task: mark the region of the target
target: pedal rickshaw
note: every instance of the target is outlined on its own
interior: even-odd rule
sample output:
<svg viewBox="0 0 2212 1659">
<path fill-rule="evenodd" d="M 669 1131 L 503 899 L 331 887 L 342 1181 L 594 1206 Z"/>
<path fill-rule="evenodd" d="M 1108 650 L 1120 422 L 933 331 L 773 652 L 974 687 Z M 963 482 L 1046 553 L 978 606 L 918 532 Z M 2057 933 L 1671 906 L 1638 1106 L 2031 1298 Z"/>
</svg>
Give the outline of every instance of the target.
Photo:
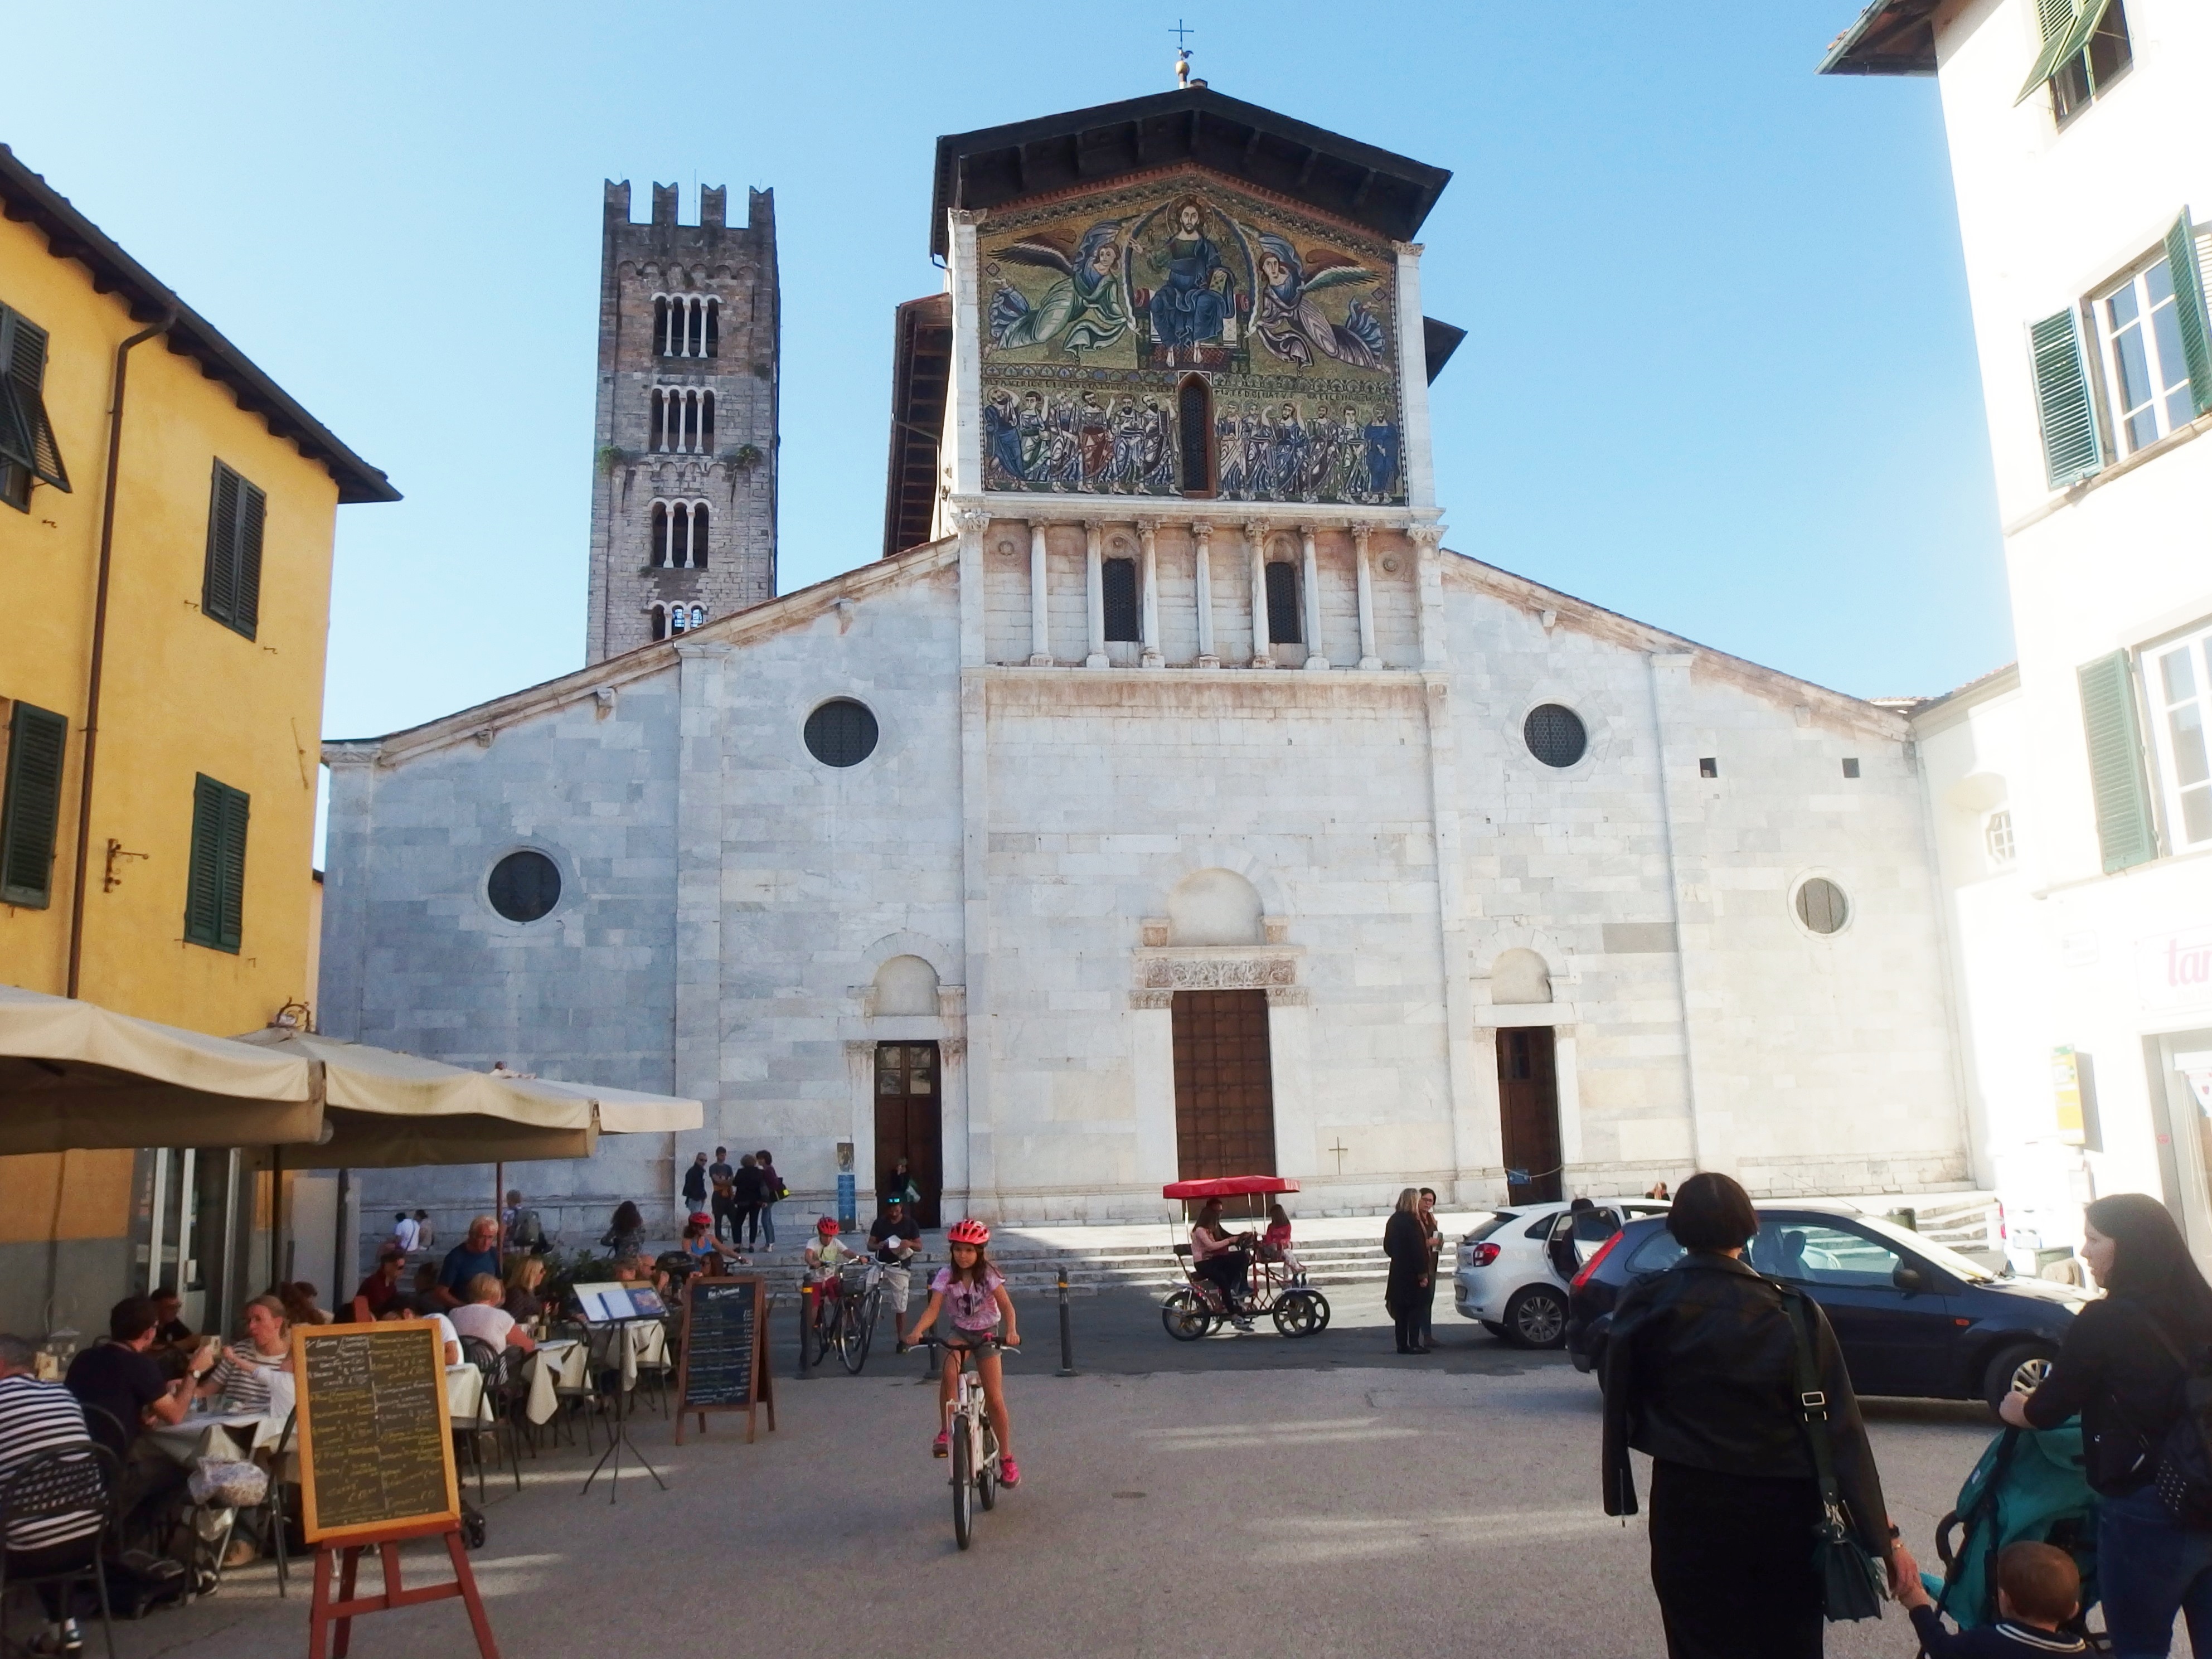
<svg viewBox="0 0 2212 1659">
<path fill-rule="evenodd" d="M 1185 1285 L 1168 1296 L 1161 1309 L 1164 1328 L 1175 1339 L 1191 1342 L 1209 1334 L 1236 1315 L 1272 1316 L 1279 1333 L 1288 1337 L 1311 1336 L 1326 1328 L 1332 1315 L 1328 1300 L 1318 1290 L 1294 1281 L 1282 1264 L 1253 1252 L 1244 1307 L 1232 1311 L 1215 1282 L 1197 1273 L 1188 1238 L 1178 1237 L 1173 1248 Z M 1163 1198 L 1183 1200 L 1187 1223 L 1191 1202 L 1294 1192 L 1299 1190 L 1297 1181 L 1276 1176 L 1246 1176 L 1179 1181 L 1163 1187 Z"/>
</svg>

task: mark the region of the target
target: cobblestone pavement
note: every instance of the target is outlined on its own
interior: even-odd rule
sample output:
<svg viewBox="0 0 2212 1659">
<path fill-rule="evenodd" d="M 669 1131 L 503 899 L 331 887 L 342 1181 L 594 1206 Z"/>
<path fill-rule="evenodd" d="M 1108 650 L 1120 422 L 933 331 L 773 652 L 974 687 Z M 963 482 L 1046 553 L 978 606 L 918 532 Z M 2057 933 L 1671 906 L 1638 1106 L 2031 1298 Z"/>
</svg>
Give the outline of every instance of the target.
<svg viewBox="0 0 2212 1659">
<path fill-rule="evenodd" d="M 1025 1298 L 1021 1315 L 1032 1349 L 1009 1368 L 1024 1485 L 980 1520 L 972 1551 L 954 1550 L 944 1465 L 927 1455 L 934 1418 L 921 1356 L 874 1358 L 862 1376 L 795 1380 L 788 1352 L 779 1365 L 780 1428 L 749 1447 L 726 1417 L 679 1449 L 650 1407 L 635 1432 L 671 1489 L 626 1473 L 616 1503 L 577 1493 L 589 1459 L 567 1447 L 524 1465 L 525 1489 L 491 1480 L 489 1543 L 475 1559 L 507 1657 L 805 1650 L 1024 1659 L 1040 1654 L 1182 1658 L 1227 1650 L 1334 1658 L 1386 1653 L 1611 1659 L 1662 1653 L 1640 1523 L 1608 1521 L 1597 1505 L 1595 1385 L 1556 1357 L 1510 1351 L 1444 1311 L 1443 1354 L 1398 1362 L 1376 1296 L 1346 1294 L 1330 1334 L 1300 1343 L 1266 1335 L 1173 1344 L 1144 1296 L 1085 1297 L 1076 1311 L 1079 1376 L 1057 1377 L 1055 1315 L 1049 1298 Z M 1875 1401 L 1869 1411 L 1893 1514 L 1921 1550 L 1991 1430 L 1979 1407 Z M 296 1659 L 306 1644 L 305 1575 L 280 1603 L 269 1568 L 256 1566 L 199 1606 L 121 1628 L 121 1655 Z M 469 1652 L 465 1621 L 450 1602 L 365 1620 L 355 1631 L 358 1658 Z M 1833 1627 L 1830 1655 L 1909 1656 L 1909 1627 L 1893 1609 L 1879 1625 Z"/>
</svg>

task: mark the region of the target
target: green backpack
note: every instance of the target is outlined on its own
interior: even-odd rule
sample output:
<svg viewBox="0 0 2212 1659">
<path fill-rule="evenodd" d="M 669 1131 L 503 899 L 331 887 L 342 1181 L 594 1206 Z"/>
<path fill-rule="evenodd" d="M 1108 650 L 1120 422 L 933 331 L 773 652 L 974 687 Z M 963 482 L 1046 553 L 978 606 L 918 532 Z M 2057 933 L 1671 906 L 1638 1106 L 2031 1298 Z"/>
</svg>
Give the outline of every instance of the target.
<svg viewBox="0 0 2212 1659">
<path fill-rule="evenodd" d="M 2081 1616 L 2098 1601 L 2095 1541 L 2098 1498 L 2086 1480 L 2082 1437 L 2078 1417 L 2048 1431 L 2007 1428 L 1994 1438 L 1963 1486 L 1953 1511 L 1939 1524 L 1936 1547 L 1947 1571 L 1940 1589 L 1930 1583 L 1939 1609 L 1964 1630 L 1996 1621 L 1996 1557 L 2004 1547 L 2019 1541 L 2045 1542 L 2068 1551 L 2081 1571 Z M 1961 1528 L 1954 1545 L 1951 1530 Z"/>
</svg>

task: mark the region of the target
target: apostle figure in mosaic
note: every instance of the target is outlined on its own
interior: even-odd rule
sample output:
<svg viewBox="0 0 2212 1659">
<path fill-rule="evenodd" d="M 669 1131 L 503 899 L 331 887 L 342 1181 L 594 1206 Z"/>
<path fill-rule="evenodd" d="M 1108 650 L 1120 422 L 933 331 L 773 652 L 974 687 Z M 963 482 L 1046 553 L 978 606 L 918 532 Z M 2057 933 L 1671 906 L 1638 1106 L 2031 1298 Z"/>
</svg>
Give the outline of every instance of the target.
<svg viewBox="0 0 2212 1659">
<path fill-rule="evenodd" d="M 1377 501 L 1389 500 L 1395 492 L 1400 463 L 1399 430 L 1379 407 L 1364 431 L 1364 459 L 1368 478 L 1368 499 Z"/>
<path fill-rule="evenodd" d="M 1091 490 L 1102 486 L 1109 475 L 1113 454 L 1113 439 L 1109 410 L 1100 404 L 1096 392 L 1085 391 L 1076 415 L 1080 487 Z"/>
<path fill-rule="evenodd" d="M 1176 230 L 1149 261 L 1159 280 L 1149 300 L 1149 317 L 1154 344 L 1167 350 L 1169 365 L 1197 362 L 1196 347 L 1233 343 L 1236 337 L 1235 279 L 1218 245 L 1203 231 L 1204 211 L 1197 198 L 1187 198 L 1176 209 Z"/>
<path fill-rule="evenodd" d="M 1018 418 L 1012 392 L 1000 388 L 991 394 L 982 410 L 985 453 L 991 472 L 1008 484 L 1020 483 L 1025 477 Z"/>
<path fill-rule="evenodd" d="M 988 312 L 994 343 L 1007 349 L 1041 344 L 1054 345 L 1068 353 L 1102 349 L 1122 339 L 1132 322 L 1120 274 L 1119 220 L 1091 225 L 1072 253 L 1048 236 L 1032 237 L 997 249 L 997 257 L 1010 263 L 1044 267 L 1061 273 L 1034 306 L 1012 285 L 1001 283 L 993 295 Z"/>
</svg>

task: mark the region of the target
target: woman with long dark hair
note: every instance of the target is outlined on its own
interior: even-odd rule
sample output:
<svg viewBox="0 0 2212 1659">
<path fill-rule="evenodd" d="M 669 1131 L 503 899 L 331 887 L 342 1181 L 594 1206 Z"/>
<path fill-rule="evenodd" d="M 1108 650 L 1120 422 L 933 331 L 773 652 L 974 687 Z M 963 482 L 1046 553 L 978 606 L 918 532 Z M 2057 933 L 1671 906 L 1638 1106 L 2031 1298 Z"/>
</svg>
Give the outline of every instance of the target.
<svg viewBox="0 0 2212 1659">
<path fill-rule="evenodd" d="M 1744 1188 L 1728 1176 L 1706 1171 L 1684 1182 L 1666 1224 L 1686 1253 L 1670 1269 L 1635 1284 L 1618 1304 L 1604 1352 L 1602 1474 L 1605 1512 L 1625 1516 L 1638 1510 L 1629 1449 L 1651 1455 L 1650 1573 L 1662 1611 L 1669 1659 L 1820 1659 L 1824 1639 L 1823 1583 L 1815 1566 L 1814 1529 L 1823 1513 L 1813 1450 L 1796 1397 L 1797 1333 L 1781 1287 L 1740 1260 L 1759 1223 Z M 1808 1298 L 1795 1297 L 1819 1376 L 1837 1480 L 1852 1534 L 1875 1561 L 1891 1560 L 1887 1508 L 1848 1373 L 1826 1316 Z"/>
<path fill-rule="evenodd" d="M 2212 1656 L 2212 1532 L 2186 1529 L 2166 1508 L 2154 1486 L 2160 1442 L 2182 1410 L 2186 1366 L 2212 1339 L 2212 1293 L 2167 1210 L 2146 1194 L 2122 1193 L 2086 1206 L 2082 1256 L 2106 1296 L 2082 1307 L 2045 1381 L 2031 1393 L 2008 1395 L 2000 1416 L 2014 1426 L 2053 1427 L 2080 1413 L 2089 1483 L 2102 1498 L 2098 1513 L 2099 1584 L 2108 1632 L 2118 1659 L 2167 1655 L 2176 1613 L 2186 1613 L 2194 1655 Z"/>
<path fill-rule="evenodd" d="M 1383 1249 L 1389 1262 L 1385 1293 L 1386 1308 L 1394 1320 L 1397 1354 L 1425 1353 L 1418 1340 L 1426 1297 L 1433 1295 L 1433 1278 L 1427 1238 L 1419 1213 L 1419 1189 L 1411 1187 L 1402 1189 L 1383 1231 Z"/>
<path fill-rule="evenodd" d="M 634 1201 L 625 1200 L 613 1212 L 611 1227 L 599 1242 L 602 1246 L 609 1249 L 617 1261 L 639 1253 L 643 1243 L 643 1221 L 641 1211 Z"/>
<path fill-rule="evenodd" d="M 1254 1328 L 1246 1309 L 1248 1277 L 1254 1237 L 1249 1232 L 1231 1235 L 1223 1220 L 1224 1204 L 1219 1197 L 1206 1199 L 1189 1235 L 1194 1271 L 1216 1285 L 1232 1325 L 1240 1331 L 1250 1331 Z"/>
</svg>

